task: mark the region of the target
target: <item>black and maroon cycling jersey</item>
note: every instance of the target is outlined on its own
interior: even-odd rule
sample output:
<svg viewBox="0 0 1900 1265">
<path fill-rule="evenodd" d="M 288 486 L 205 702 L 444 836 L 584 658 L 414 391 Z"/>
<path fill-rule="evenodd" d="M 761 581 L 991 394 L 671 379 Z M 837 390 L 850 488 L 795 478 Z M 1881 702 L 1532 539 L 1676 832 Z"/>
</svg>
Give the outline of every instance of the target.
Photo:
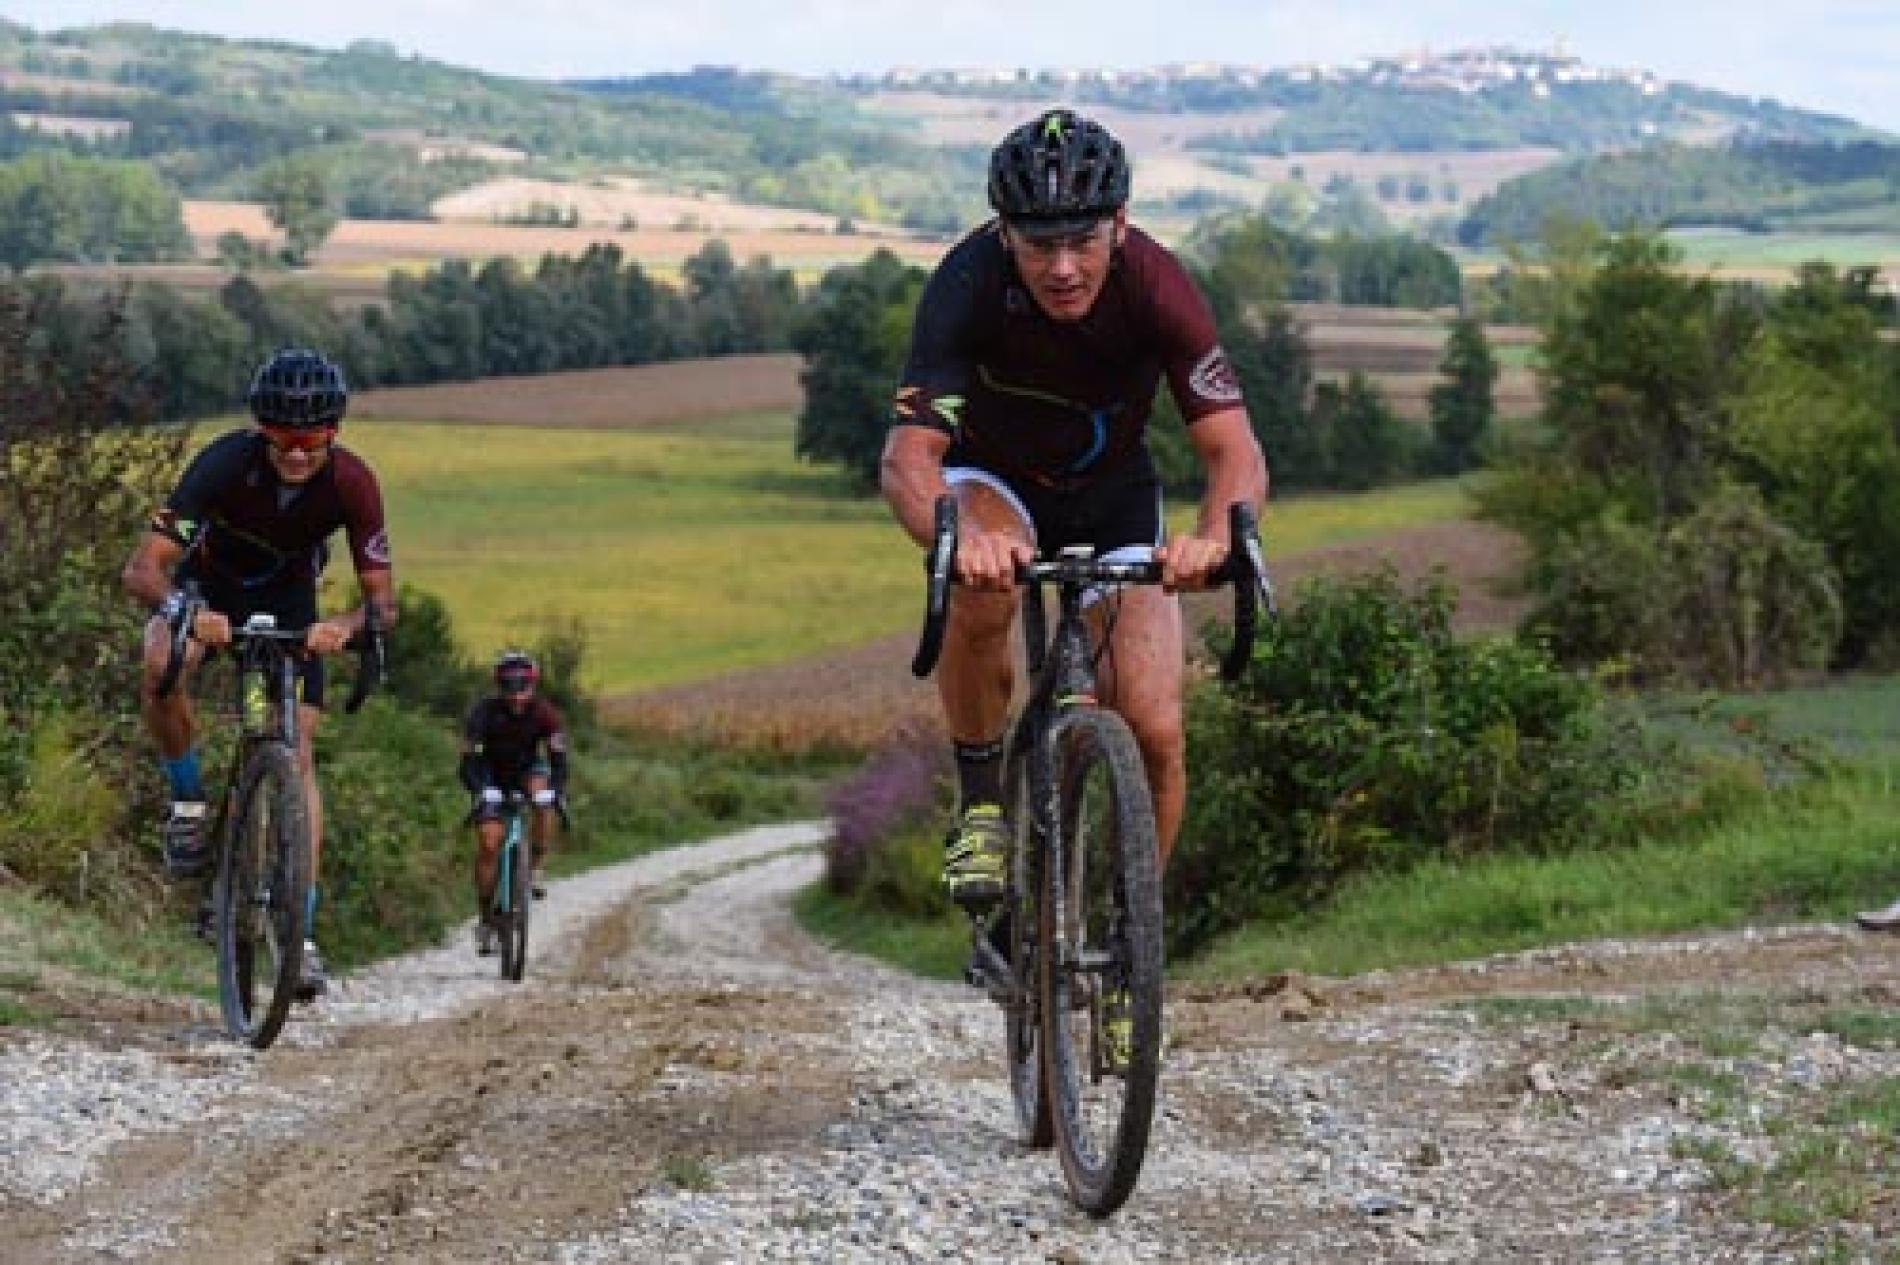
<svg viewBox="0 0 1900 1265">
<path fill-rule="evenodd" d="M 556 708 L 544 698 L 534 696 L 518 712 L 499 696 L 488 696 L 479 701 L 464 720 L 463 779 L 476 792 L 484 784 L 518 789 L 528 773 L 542 763 L 541 753 L 544 746 L 551 787 L 558 792 L 565 787 L 567 745 L 562 718 Z"/>
<path fill-rule="evenodd" d="M 953 437 L 945 465 L 974 465 L 1048 488 L 1077 489 L 1151 476 L 1144 432 L 1158 385 L 1164 375 L 1187 422 L 1242 404 L 1240 389 L 1219 343 L 1211 312 L 1195 284 L 1173 255 L 1139 229 L 1129 227 L 1094 307 L 1079 321 L 1055 321 L 1044 314 L 1019 278 L 994 221 L 967 235 L 937 266 L 918 305 L 910 354 L 895 402 L 893 424 L 935 428 Z"/>
<path fill-rule="evenodd" d="M 164 507 L 154 517 L 151 527 L 187 549 L 179 577 L 202 580 L 210 593 L 313 589 L 327 559 L 327 539 L 340 528 L 345 531 L 358 574 L 391 568 L 380 488 L 368 465 L 344 446 L 332 446 L 328 462 L 304 484 L 285 483 L 270 464 L 264 435 L 254 430 L 236 430 L 217 438 L 196 455 Z"/>
</svg>

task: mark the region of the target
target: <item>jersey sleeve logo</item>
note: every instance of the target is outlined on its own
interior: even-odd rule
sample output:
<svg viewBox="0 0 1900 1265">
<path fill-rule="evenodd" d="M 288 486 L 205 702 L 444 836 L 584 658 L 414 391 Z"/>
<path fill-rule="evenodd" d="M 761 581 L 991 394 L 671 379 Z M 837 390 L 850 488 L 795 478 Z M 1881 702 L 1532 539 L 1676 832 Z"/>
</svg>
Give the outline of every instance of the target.
<svg viewBox="0 0 1900 1265">
<path fill-rule="evenodd" d="M 1226 404 L 1238 403 L 1243 399 L 1240 385 L 1222 348 L 1216 345 L 1194 366 L 1189 375 L 1189 385 L 1194 394 L 1210 402 Z"/>
<path fill-rule="evenodd" d="M 392 558 L 386 530 L 377 530 L 363 546 L 363 554 L 366 560 L 387 566 Z"/>
</svg>

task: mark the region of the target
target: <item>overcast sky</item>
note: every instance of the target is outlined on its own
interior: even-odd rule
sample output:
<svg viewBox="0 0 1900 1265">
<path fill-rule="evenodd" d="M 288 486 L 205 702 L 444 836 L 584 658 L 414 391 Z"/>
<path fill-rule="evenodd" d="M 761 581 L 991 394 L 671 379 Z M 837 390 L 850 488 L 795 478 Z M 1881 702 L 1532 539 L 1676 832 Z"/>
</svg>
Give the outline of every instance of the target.
<svg viewBox="0 0 1900 1265">
<path fill-rule="evenodd" d="M 44 30 L 116 20 L 139 20 L 178 29 L 334 47 L 365 37 L 458 65 L 541 78 L 636 74 L 714 64 L 815 74 L 911 67 L 1141 67 L 1194 59 L 1271 66 L 1497 43 L 1547 49 L 1557 42 L 1592 65 L 1642 68 L 1738 94 L 1769 97 L 1900 131 L 1900 0 L 1729 0 L 1725 4 L 1666 0 L 1155 0 L 1068 0 L 1057 4 L 996 0 L 329 0 L 275 6 L 259 0 L 0 0 L 0 15 Z"/>
</svg>

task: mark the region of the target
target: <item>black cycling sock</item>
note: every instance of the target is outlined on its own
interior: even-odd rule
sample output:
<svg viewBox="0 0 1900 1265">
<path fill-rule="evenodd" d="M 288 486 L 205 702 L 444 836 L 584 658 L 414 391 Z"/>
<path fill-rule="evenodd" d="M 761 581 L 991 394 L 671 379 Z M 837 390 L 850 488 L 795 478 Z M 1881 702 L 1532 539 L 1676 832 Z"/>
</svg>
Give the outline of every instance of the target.
<svg viewBox="0 0 1900 1265">
<path fill-rule="evenodd" d="M 962 806 L 978 803 L 1000 803 L 1003 745 L 1001 739 L 990 742 L 976 744 L 952 741 L 959 789 L 959 801 Z"/>
</svg>

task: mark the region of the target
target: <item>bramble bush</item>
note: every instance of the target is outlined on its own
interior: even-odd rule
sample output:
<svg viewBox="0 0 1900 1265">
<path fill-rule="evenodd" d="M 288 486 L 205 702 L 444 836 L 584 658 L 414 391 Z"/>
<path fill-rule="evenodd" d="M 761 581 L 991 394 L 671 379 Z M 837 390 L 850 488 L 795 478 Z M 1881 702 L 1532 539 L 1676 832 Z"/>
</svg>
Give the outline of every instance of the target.
<svg viewBox="0 0 1900 1265">
<path fill-rule="evenodd" d="M 1355 874 L 1402 869 L 1428 858 L 1602 846 L 1629 837 L 1646 787 L 1668 767 L 1669 754 L 1590 680 L 1560 667 L 1538 646 L 1501 639 L 1458 639 L 1449 626 L 1456 595 L 1440 580 L 1407 591 L 1390 571 L 1361 578 L 1310 580 L 1291 609 L 1264 629 L 1245 677 L 1231 688 L 1198 688 L 1189 702 L 1189 816 L 1169 869 L 1169 930 L 1176 951 L 1190 951 L 1250 917 L 1290 913 L 1325 901 L 1342 881 Z"/>
</svg>

